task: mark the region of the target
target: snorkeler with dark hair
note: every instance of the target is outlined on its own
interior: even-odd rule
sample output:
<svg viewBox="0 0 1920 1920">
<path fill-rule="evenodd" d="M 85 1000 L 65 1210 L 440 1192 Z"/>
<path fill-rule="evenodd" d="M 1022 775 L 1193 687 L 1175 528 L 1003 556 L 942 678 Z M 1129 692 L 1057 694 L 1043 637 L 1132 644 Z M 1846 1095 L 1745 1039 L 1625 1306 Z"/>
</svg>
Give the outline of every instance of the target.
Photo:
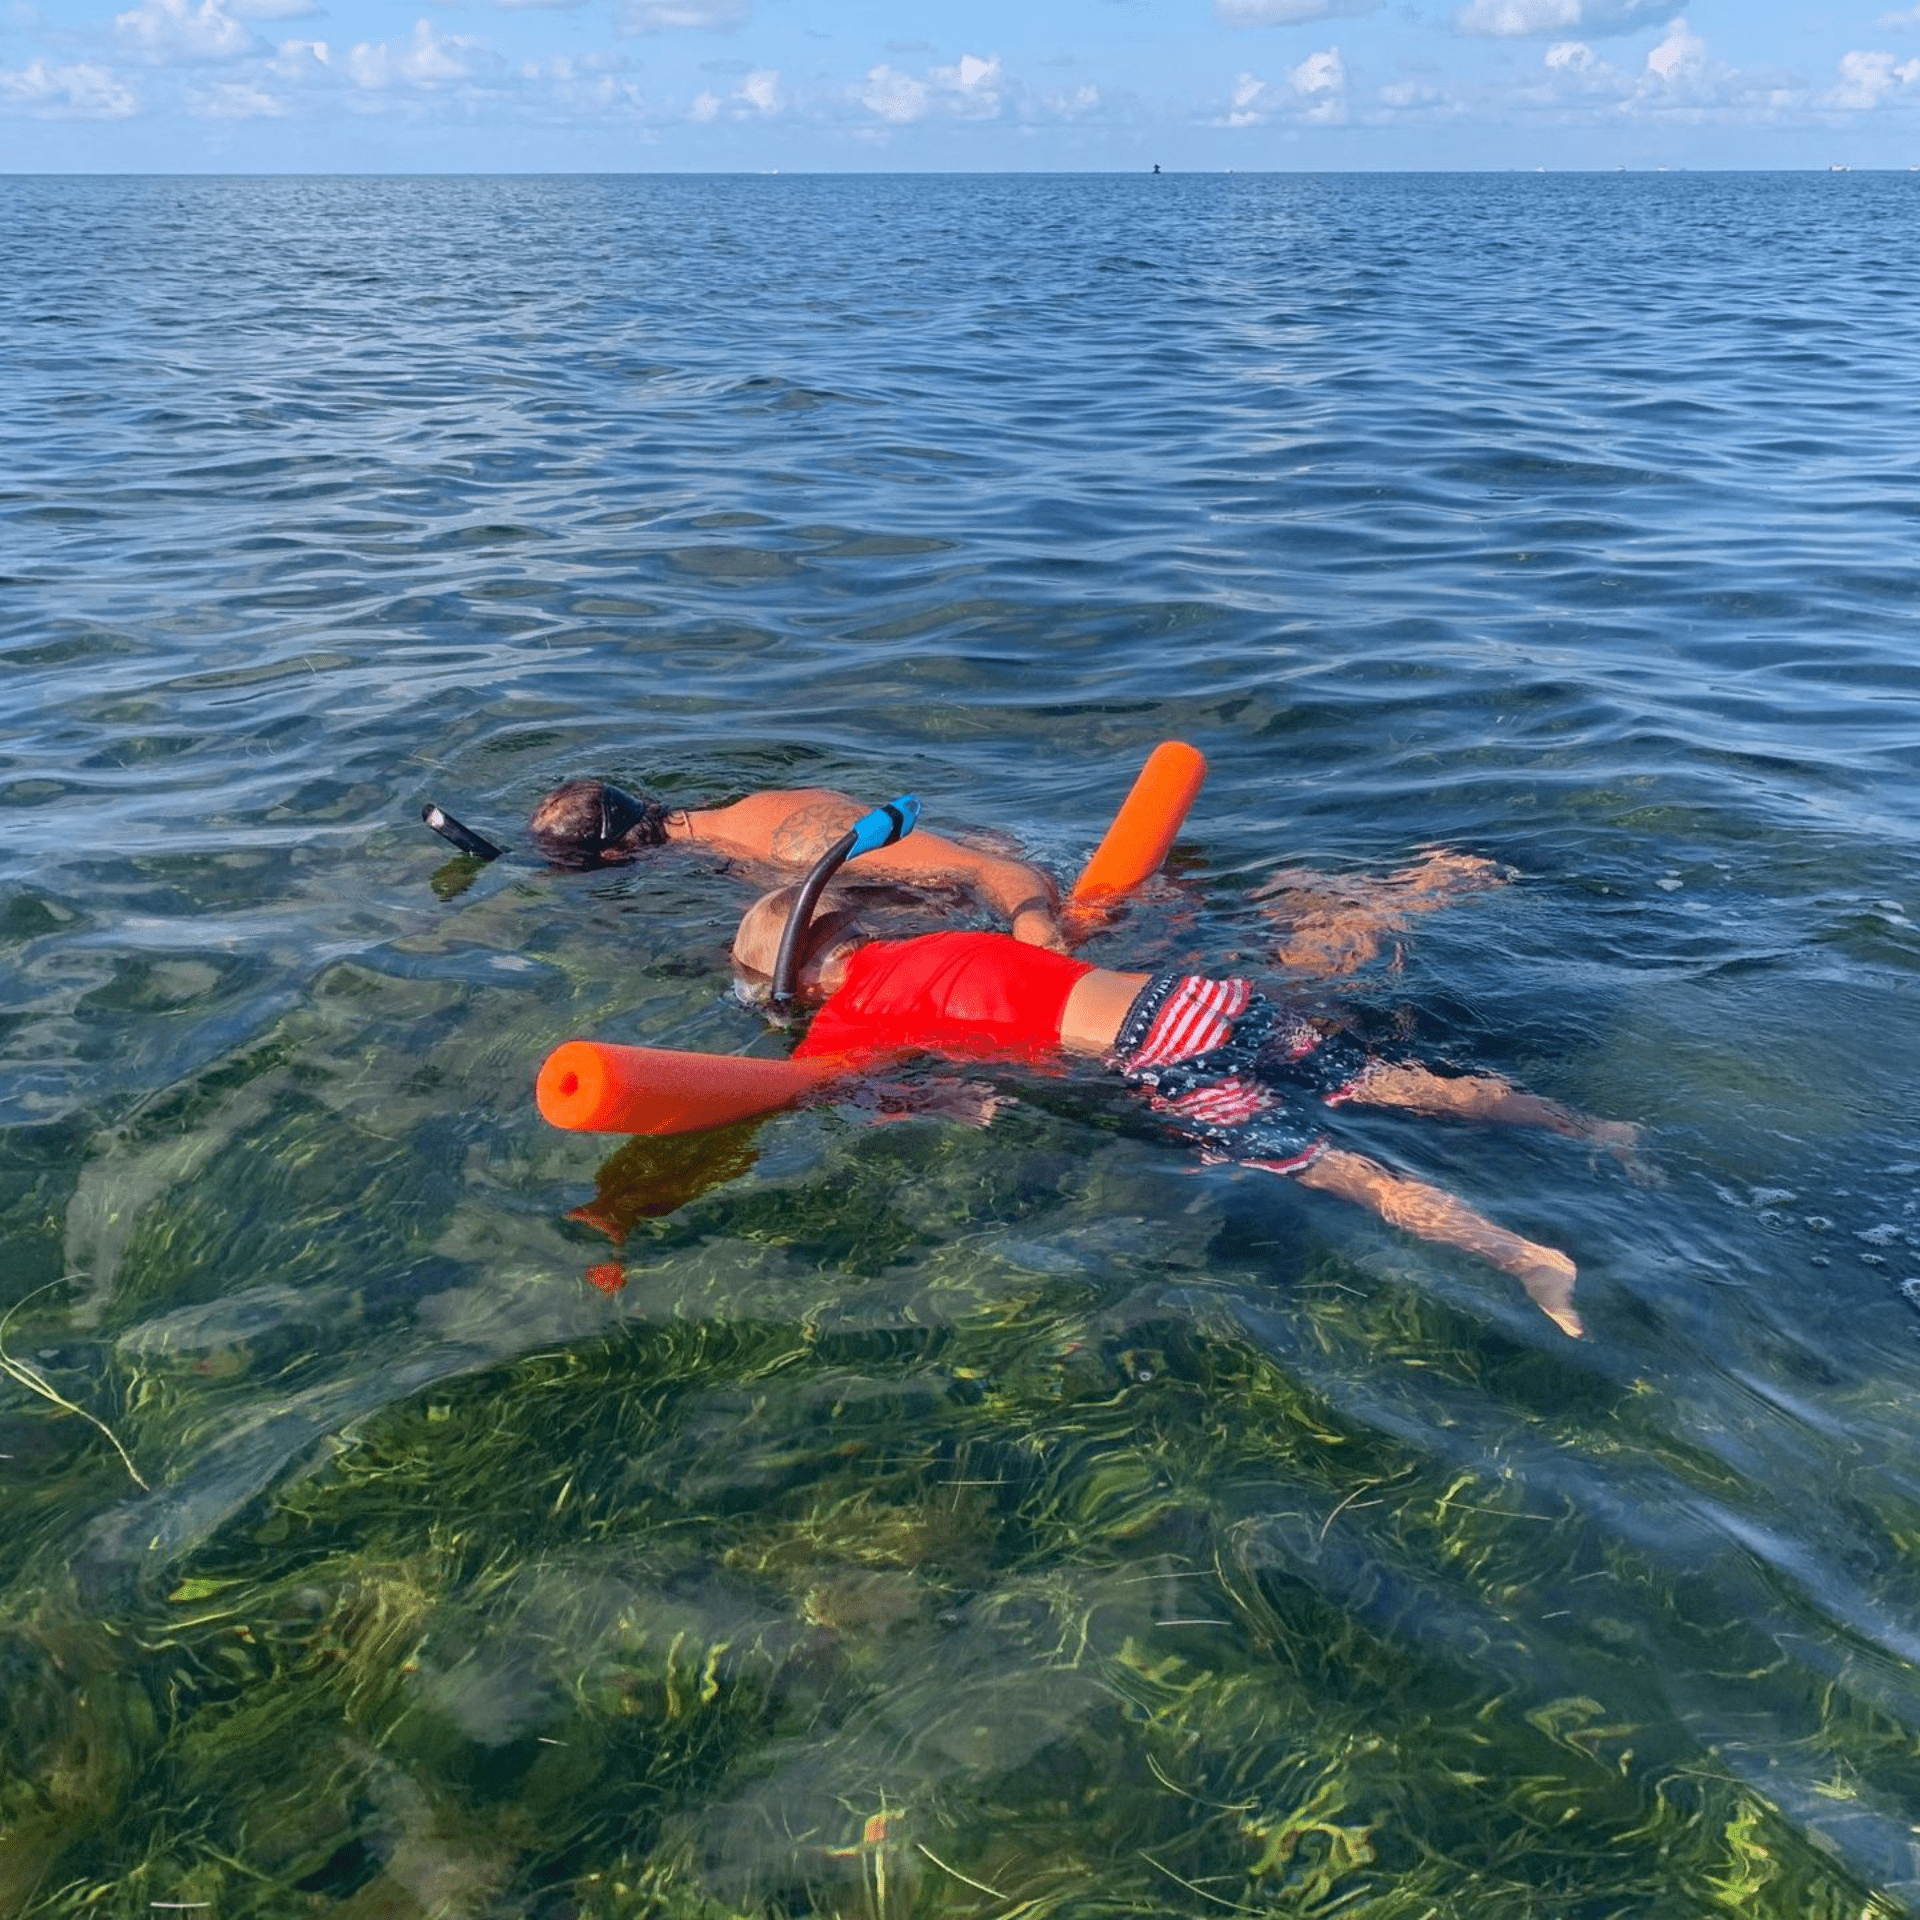
<svg viewBox="0 0 1920 1920">
<path fill-rule="evenodd" d="M 529 830 L 539 852 L 556 867 L 580 871 L 627 863 L 670 843 L 686 845 L 775 874 L 804 874 L 869 811 L 841 793 L 815 788 L 760 792 L 719 808 L 672 808 L 596 777 L 569 780 L 545 795 L 530 815 Z M 1067 946 L 1056 884 L 1034 867 L 1012 857 L 922 831 L 900 842 L 867 849 L 861 862 L 862 882 L 959 889 L 1004 918 L 1015 940 L 1060 951 Z M 469 857 L 490 862 L 506 851 L 434 804 L 427 804 L 420 815 L 432 830 Z"/>
<path fill-rule="evenodd" d="M 672 809 L 599 779 L 575 779 L 549 792 L 534 809 L 529 828 L 541 852 L 557 865 L 581 869 L 626 862 L 667 843 L 683 844 L 774 872 L 804 873 L 869 810 L 841 793 L 816 788 L 759 792 L 723 807 Z M 1065 949 L 1057 888 L 1047 876 L 1026 863 L 923 831 L 864 854 L 860 862 L 861 880 L 960 887 L 1003 917 L 1015 939 L 1041 948 Z"/>
</svg>

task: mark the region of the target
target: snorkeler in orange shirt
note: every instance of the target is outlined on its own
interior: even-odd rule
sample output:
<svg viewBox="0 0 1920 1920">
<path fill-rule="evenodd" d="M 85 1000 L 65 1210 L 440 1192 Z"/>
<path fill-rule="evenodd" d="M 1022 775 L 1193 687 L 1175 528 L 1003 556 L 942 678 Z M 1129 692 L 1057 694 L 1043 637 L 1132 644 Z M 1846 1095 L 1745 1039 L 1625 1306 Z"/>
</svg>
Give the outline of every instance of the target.
<svg viewBox="0 0 1920 1920">
<path fill-rule="evenodd" d="M 906 940 L 873 940 L 851 906 L 836 901 L 799 936 L 797 990 L 819 1008 L 796 1056 L 882 1061 L 916 1049 L 959 1059 L 1038 1059 L 1061 1053 L 1102 1059 L 1181 1136 L 1197 1143 L 1208 1157 L 1282 1174 L 1369 1208 L 1392 1225 L 1479 1256 L 1518 1279 L 1532 1301 L 1570 1338 L 1585 1333 L 1572 1301 L 1577 1269 L 1568 1255 L 1504 1229 L 1449 1193 L 1333 1143 L 1324 1128 L 1328 1114 L 1347 1103 L 1541 1128 L 1625 1154 L 1638 1135 L 1631 1124 L 1599 1121 L 1490 1076 L 1442 1075 L 1417 1062 L 1390 1060 L 1239 979 L 1116 971 L 1022 945 L 1001 934 L 946 931 Z M 784 888 L 757 901 L 743 919 L 732 951 L 746 981 L 772 980 L 796 891 Z"/>
</svg>

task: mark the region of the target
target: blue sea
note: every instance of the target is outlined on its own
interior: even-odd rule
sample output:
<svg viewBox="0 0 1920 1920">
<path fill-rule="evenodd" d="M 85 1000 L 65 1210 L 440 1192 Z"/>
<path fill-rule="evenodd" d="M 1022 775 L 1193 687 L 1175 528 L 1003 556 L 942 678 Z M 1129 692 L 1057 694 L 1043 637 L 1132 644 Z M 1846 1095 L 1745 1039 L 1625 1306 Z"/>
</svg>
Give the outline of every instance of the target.
<svg viewBox="0 0 1920 1920">
<path fill-rule="evenodd" d="M 1854 1919 L 1920 1911 L 1920 930 L 1920 177 L 1620 175 L 0 179 L 0 1913 L 25 1915 L 664 1920 L 1265 1914 L 1353 1920 Z M 1317 999 L 1380 1040 L 1645 1129 L 1626 1160 L 1553 1135 L 1373 1114 L 1344 1137 L 1574 1257 L 1587 1340 L 1564 1338 L 1503 1274 L 1271 1175 L 1209 1163 L 1157 1131 L 1096 1071 L 995 1070 L 992 1126 L 847 1095 L 719 1136 L 662 1144 L 557 1133 L 531 1101 L 541 1058 L 572 1034 L 729 1054 L 784 1046 L 730 991 L 726 945 L 757 878 L 687 852 L 585 875 L 529 857 L 526 813 L 561 778 L 597 773 L 694 807 L 778 785 L 921 797 L 924 825 L 1076 874 L 1156 741 L 1199 746 L 1211 771 L 1165 872 L 1093 936 L 1091 959 L 1274 977 L 1301 871 L 1357 886 L 1446 850 L 1505 877 L 1418 914 Z M 513 850 L 481 867 L 421 827 L 431 800 Z"/>
</svg>

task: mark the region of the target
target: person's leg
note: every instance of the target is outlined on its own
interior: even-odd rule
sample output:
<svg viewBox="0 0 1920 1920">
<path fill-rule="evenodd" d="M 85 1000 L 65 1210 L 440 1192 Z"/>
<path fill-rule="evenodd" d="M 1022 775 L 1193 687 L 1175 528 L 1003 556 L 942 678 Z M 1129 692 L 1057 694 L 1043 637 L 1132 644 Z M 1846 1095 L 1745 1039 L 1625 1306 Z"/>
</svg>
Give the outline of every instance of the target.
<svg viewBox="0 0 1920 1920">
<path fill-rule="evenodd" d="M 1527 1240 L 1494 1223 L 1442 1189 L 1396 1174 L 1365 1156 L 1330 1148 L 1296 1175 L 1303 1184 L 1370 1208 L 1388 1223 L 1426 1239 L 1473 1253 L 1518 1279 L 1531 1300 L 1570 1338 L 1584 1338 L 1584 1326 L 1572 1303 L 1576 1274 L 1574 1263 L 1562 1252 Z"/>
<path fill-rule="evenodd" d="M 1414 1062 L 1392 1062 L 1375 1057 L 1342 1096 L 1347 1101 L 1506 1124 L 1535 1126 L 1621 1154 L 1629 1154 L 1639 1139 L 1639 1128 L 1632 1123 L 1603 1121 L 1546 1098 L 1523 1092 L 1498 1077 L 1468 1075 L 1444 1076 Z"/>
</svg>

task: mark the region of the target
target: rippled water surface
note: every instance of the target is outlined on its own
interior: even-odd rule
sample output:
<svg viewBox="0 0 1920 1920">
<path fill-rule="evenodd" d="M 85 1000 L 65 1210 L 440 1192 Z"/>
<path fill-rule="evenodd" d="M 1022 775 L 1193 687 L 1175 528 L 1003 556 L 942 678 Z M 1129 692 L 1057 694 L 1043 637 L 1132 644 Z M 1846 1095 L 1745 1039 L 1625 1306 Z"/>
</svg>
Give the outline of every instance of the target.
<svg viewBox="0 0 1920 1920">
<path fill-rule="evenodd" d="M 1916 896 L 1920 894 L 1920 181 L 1855 176 L 64 180 L 0 181 L 0 1411 L 0 1913 L 141 1916 L 168 1902 L 227 1916 L 1370 1916 L 1863 1916 L 1920 1904 L 1920 1261 Z M 1168 874 L 1088 949 L 1110 963 L 1261 968 L 1284 932 L 1259 888 L 1279 868 L 1378 875 L 1438 846 L 1502 862 L 1515 879 L 1419 918 L 1347 988 L 1363 1024 L 1648 1131 L 1638 1167 L 1551 1137 L 1375 1117 L 1354 1137 L 1577 1259 L 1588 1341 L 1563 1339 L 1505 1277 L 1270 1176 L 1211 1166 L 1144 1129 L 1097 1074 L 997 1076 L 1014 1101 L 987 1130 L 843 1103 L 668 1147 L 552 1132 L 529 1098 L 544 1051 L 572 1032 L 724 1052 L 778 1047 L 728 995 L 724 948 L 751 879 L 679 853 L 597 877 L 453 861 L 417 822 L 429 797 L 509 843 L 548 785 L 591 770 L 698 803 L 773 783 L 921 794 L 929 826 L 991 828 L 1071 876 L 1153 741 L 1191 739 L 1213 768 Z"/>
</svg>

